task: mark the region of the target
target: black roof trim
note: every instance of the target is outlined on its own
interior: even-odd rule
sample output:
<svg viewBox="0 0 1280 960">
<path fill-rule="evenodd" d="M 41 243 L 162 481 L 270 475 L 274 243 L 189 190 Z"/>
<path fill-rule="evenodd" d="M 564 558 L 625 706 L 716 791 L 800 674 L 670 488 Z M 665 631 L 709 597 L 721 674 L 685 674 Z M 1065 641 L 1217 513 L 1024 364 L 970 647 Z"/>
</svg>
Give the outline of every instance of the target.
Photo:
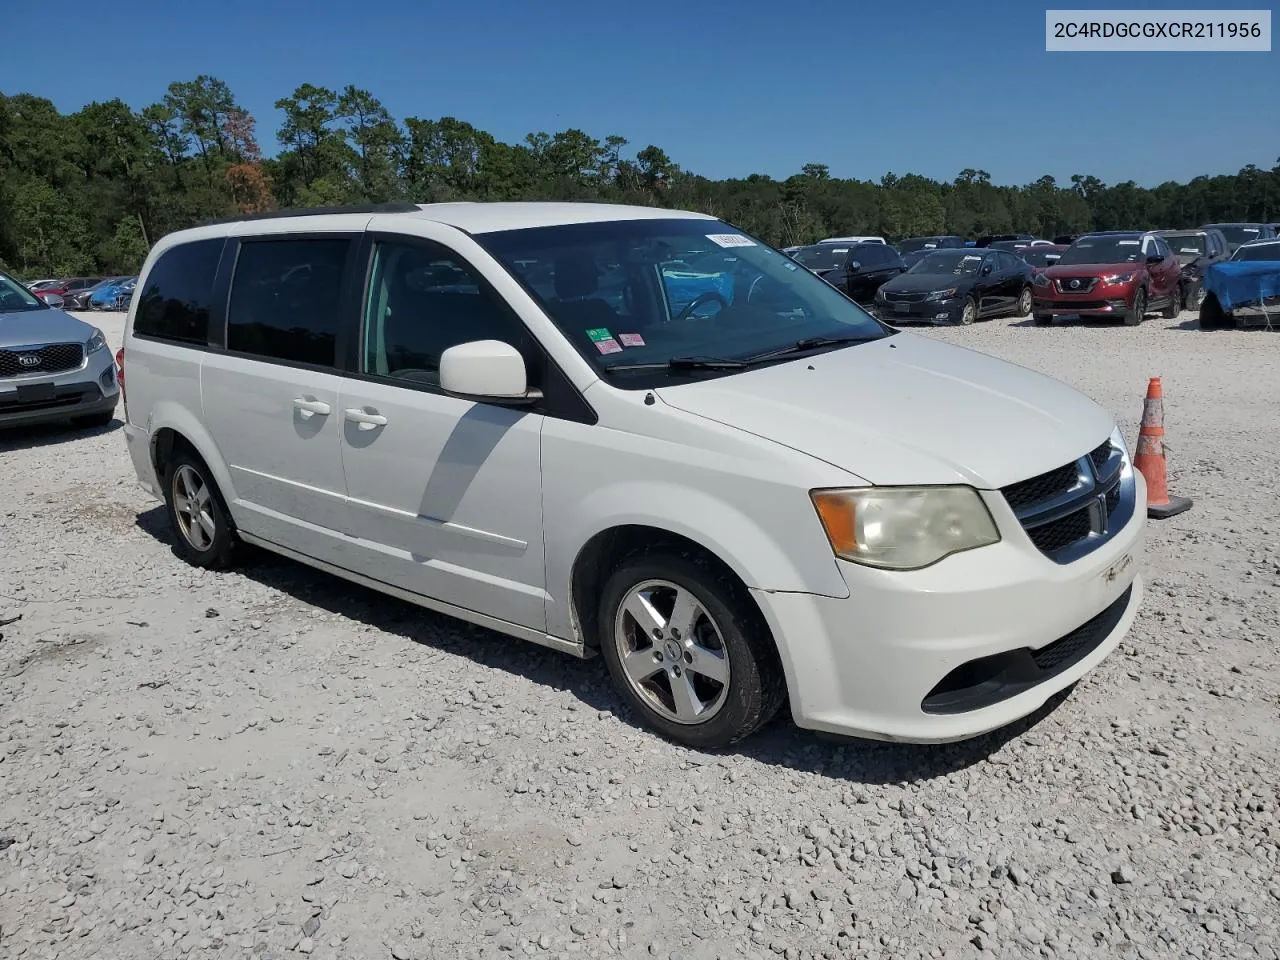
<svg viewBox="0 0 1280 960">
<path fill-rule="evenodd" d="M 270 219 L 341 214 L 379 214 L 419 212 L 419 206 L 410 203 L 393 202 L 380 203 L 285 209 L 260 213 L 243 215 L 206 221 L 203 226 L 257 221 Z"/>
</svg>

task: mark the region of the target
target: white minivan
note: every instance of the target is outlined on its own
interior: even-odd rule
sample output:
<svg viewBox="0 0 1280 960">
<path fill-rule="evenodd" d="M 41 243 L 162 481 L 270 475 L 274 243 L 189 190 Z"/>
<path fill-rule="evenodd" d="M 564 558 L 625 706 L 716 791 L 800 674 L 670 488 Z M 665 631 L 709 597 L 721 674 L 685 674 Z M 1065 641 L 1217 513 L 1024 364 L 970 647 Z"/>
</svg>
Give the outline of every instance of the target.
<svg viewBox="0 0 1280 960">
<path fill-rule="evenodd" d="M 242 543 L 258 546 L 426 607 L 582 657 L 601 653 L 624 701 L 663 735 L 701 748 L 724 745 L 753 732 L 786 702 L 800 727 L 889 740 L 944 742 L 978 735 L 1028 714 L 1097 665 L 1119 642 L 1138 610 L 1146 491 L 1111 415 L 1070 387 L 1019 366 L 890 328 L 778 251 L 707 215 L 649 208 L 570 203 L 448 203 L 305 211 L 229 221 L 167 235 L 147 257 L 120 353 L 128 449 L 142 484 L 167 504 L 179 556 L 206 568 L 230 565 Z"/>
</svg>

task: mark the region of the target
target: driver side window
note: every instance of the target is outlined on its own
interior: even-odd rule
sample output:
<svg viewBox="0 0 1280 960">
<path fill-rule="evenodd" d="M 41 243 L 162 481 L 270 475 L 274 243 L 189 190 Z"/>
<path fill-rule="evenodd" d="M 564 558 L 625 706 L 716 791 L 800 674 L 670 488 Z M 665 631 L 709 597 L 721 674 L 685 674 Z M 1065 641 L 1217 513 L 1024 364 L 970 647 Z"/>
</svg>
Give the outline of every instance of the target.
<svg viewBox="0 0 1280 960">
<path fill-rule="evenodd" d="M 361 373 L 438 387 L 440 355 L 451 346 L 478 340 L 499 340 L 518 348 L 526 357 L 532 383 L 538 365 L 529 363 L 530 341 L 522 323 L 466 262 L 440 245 L 427 242 L 393 242 L 377 242 L 364 313 Z"/>
</svg>

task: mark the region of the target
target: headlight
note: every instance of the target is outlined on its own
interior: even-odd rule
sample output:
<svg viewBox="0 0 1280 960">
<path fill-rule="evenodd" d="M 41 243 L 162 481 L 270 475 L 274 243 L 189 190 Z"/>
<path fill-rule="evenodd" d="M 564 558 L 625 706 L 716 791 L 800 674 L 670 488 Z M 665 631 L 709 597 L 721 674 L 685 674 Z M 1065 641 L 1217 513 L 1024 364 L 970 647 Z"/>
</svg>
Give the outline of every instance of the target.
<svg viewBox="0 0 1280 960">
<path fill-rule="evenodd" d="M 1117 426 L 1113 432 L 1110 439 L 1112 444 L 1123 452 L 1125 460 L 1129 459 L 1129 452 L 1122 429 Z"/>
<path fill-rule="evenodd" d="M 87 343 L 85 348 L 88 355 L 107 347 L 106 339 L 104 334 L 100 329 L 94 328 L 93 332 Z"/>
<path fill-rule="evenodd" d="M 1131 282 L 1135 278 L 1133 273 L 1120 274 L 1108 275 L 1101 278 L 1104 284 L 1126 284 Z"/>
<path fill-rule="evenodd" d="M 1050 282 L 1048 276 L 1042 273 L 1036 273 L 1033 278 L 1033 285 L 1040 287 L 1048 287 Z"/>
<path fill-rule="evenodd" d="M 947 299 L 956 295 L 958 288 L 948 288 L 948 289 L 932 292 L 926 297 L 926 301 L 937 301 Z"/>
<path fill-rule="evenodd" d="M 934 486 L 926 487 L 875 487 L 811 491 L 811 496 L 835 555 L 850 561 L 879 568 L 909 570 L 928 566 L 954 553 L 999 542 L 1000 536 L 988 509 L 975 489 L 967 486 Z"/>
</svg>

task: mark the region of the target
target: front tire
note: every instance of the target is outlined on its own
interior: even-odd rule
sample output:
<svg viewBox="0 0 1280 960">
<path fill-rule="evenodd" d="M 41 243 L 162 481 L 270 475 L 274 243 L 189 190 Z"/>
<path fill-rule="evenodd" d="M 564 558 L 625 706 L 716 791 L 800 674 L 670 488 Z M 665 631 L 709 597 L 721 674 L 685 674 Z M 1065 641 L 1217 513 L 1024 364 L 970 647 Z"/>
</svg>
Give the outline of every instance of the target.
<svg viewBox="0 0 1280 960">
<path fill-rule="evenodd" d="M 667 549 L 633 555 L 607 580 L 601 596 L 598 620 L 600 648 L 617 690 L 647 724 L 666 737 L 695 748 L 712 749 L 726 746 L 747 737 L 774 716 L 785 698 L 785 685 L 780 664 L 767 626 L 749 594 L 731 574 L 705 556 Z"/>
<path fill-rule="evenodd" d="M 1180 284 L 1171 291 L 1169 304 L 1162 313 L 1162 319 L 1176 319 L 1180 313 L 1185 294 L 1182 286 Z"/>
<path fill-rule="evenodd" d="M 225 503 L 208 468 L 198 456 L 185 450 L 175 453 L 165 469 L 165 490 L 167 511 L 175 536 L 175 552 L 189 564 L 210 569 L 225 569 L 233 564 L 238 543 Z"/>
<path fill-rule="evenodd" d="M 977 309 L 975 301 L 971 298 L 967 297 L 964 302 L 959 320 L 960 325 L 971 325 L 975 322 L 977 315 Z"/>
<path fill-rule="evenodd" d="M 1133 302 L 1130 308 L 1125 314 L 1123 320 L 1124 325 L 1129 326 L 1136 326 L 1140 324 L 1144 318 L 1146 310 L 1146 294 L 1144 289 L 1140 288 L 1135 292 Z"/>
</svg>

